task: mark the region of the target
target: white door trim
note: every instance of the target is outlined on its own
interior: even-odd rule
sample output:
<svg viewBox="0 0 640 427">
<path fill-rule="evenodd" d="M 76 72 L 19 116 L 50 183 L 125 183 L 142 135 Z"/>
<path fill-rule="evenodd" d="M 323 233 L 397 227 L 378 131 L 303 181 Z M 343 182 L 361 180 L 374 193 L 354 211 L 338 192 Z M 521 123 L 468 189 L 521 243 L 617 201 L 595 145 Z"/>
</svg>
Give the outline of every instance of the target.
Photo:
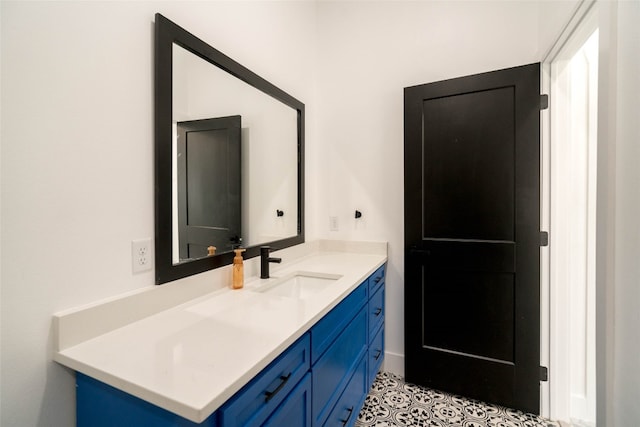
<svg viewBox="0 0 640 427">
<path fill-rule="evenodd" d="M 543 112 L 541 135 L 542 140 L 541 161 L 542 168 L 541 199 L 541 229 L 550 231 L 550 246 L 542 249 L 541 258 L 541 365 L 549 367 L 549 381 L 541 385 L 541 414 L 555 420 L 569 421 L 571 403 L 570 396 L 571 392 L 569 375 L 570 365 L 570 355 L 568 326 L 569 320 L 568 314 L 569 296 L 566 290 L 554 285 L 557 280 L 553 267 L 554 263 L 561 262 L 562 257 L 558 258 L 558 248 L 554 251 L 554 236 L 552 212 L 552 189 L 553 183 L 551 153 L 551 144 L 552 136 L 553 108 L 558 100 L 552 92 L 552 64 L 568 52 L 579 49 L 598 24 L 594 6 L 596 0 L 583 0 L 577 7 L 572 17 L 546 55 L 542 63 L 541 82 L 542 91 L 551 95 L 551 109 Z"/>
</svg>

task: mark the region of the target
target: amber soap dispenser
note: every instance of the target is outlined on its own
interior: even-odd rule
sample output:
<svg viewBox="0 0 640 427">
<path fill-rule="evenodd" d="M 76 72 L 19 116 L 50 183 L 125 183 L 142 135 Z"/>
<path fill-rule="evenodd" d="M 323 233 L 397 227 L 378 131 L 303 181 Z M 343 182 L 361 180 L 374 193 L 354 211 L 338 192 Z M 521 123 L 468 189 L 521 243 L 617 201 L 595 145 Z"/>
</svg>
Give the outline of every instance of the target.
<svg viewBox="0 0 640 427">
<path fill-rule="evenodd" d="M 233 262 L 232 285 L 233 289 L 240 289 L 243 287 L 244 283 L 243 259 L 242 254 L 246 249 L 234 249 L 235 255 Z"/>
</svg>

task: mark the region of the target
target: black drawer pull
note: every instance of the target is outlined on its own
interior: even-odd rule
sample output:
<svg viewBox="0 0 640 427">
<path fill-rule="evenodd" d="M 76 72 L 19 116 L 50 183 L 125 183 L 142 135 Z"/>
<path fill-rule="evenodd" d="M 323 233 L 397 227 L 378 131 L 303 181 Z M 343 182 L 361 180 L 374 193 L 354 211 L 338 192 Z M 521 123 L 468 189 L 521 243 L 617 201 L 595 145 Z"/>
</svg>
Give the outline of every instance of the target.
<svg viewBox="0 0 640 427">
<path fill-rule="evenodd" d="M 380 357 L 382 353 L 382 351 L 381 350 L 377 350 L 376 354 L 373 359 L 377 361 Z"/>
<path fill-rule="evenodd" d="M 276 389 L 271 392 L 267 391 L 265 393 L 265 403 L 270 401 L 284 386 L 287 382 L 291 376 L 291 373 L 287 374 L 289 375 L 284 376 L 280 376 L 281 383 L 276 387 Z"/>
<path fill-rule="evenodd" d="M 349 421 L 352 415 L 354 407 L 353 406 L 347 409 L 349 413 L 346 419 L 344 420 L 339 420 L 341 421 L 343 426 L 345 426 Z"/>
<path fill-rule="evenodd" d="M 382 308 L 377 308 L 374 313 L 375 316 L 379 316 L 382 312 Z"/>
<path fill-rule="evenodd" d="M 382 280 L 382 276 L 378 276 L 380 277 L 375 278 L 374 283 L 378 283 Z"/>
</svg>

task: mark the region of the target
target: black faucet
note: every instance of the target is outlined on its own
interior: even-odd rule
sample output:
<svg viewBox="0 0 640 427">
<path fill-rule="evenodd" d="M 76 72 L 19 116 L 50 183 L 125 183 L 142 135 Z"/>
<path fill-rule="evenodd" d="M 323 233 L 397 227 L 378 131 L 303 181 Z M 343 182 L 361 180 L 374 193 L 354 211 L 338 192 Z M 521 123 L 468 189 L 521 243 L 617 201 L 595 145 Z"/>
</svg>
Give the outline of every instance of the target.
<svg viewBox="0 0 640 427">
<path fill-rule="evenodd" d="M 269 278 L 269 263 L 273 262 L 274 263 L 279 263 L 283 260 L 281 258 L 271 257 L 269 255 L 271 247 L 267 246 L 263 246 L 260 248 L 261 260 L 260 264 L 261 266 L 260 272 L 261 270 L 260 277 L 261 279 L 265 279 Z"/>
</svg>

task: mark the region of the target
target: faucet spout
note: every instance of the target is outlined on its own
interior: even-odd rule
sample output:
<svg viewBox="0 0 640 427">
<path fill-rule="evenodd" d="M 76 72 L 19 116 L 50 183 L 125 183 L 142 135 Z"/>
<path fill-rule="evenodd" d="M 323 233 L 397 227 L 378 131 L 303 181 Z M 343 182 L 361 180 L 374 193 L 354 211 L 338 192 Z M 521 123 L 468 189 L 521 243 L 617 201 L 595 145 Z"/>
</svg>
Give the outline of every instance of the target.
<svg viewBox="0 0 640 427">
<path fill-rule="evenodd" d="M 260 270 L 261 271 L 260 276 L 261 279 L 267 279 L 270 277 L 269 268 L 269 263 L 280 263 L 283 259 L 276 257 L 271 257 L 269 256 L 271 248 L 268 246 L 264 246 L 260 248 L 261 261 L 260 264 L 261 267 Z"/>
</svg>

